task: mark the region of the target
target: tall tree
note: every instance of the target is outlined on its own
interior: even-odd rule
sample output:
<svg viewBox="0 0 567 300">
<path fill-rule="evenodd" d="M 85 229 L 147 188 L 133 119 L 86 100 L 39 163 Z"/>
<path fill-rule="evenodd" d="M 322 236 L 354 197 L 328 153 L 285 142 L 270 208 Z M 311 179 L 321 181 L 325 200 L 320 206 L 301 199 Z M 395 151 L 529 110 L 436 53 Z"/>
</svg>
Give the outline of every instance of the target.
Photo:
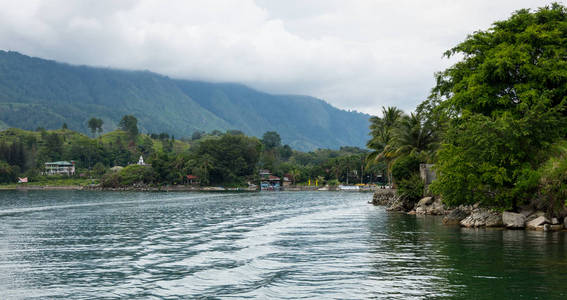
<svg viewBox="0 0 567 300">
<path fill-rule="evenodd" d="M 281 138 L 279 134 L 277 132 L 273 131 L 269 131 L 265 133 L 264 134 L 262 138 L 262 142 L 266 148 L 266 149 L 270 150 L 278 147 L 281 146 Z"/>
<path fill-rule="evenodd" d="M 417 113 L 412 113 L 408 116 L 404 116 L 400 118 L 398 123 L 395 128 L 393 128 L 390 141 L 383 151 L 383 155 L 394 159 L 401 156 L 410 155 L 414 155 L 421 158 L 424 161 L 430 160 L 433 156 L 438 144 L 436 128 L 433 125 L 431 120 L 426 118 L 424 113 L 416 112 Z"/>
<path fill-rule="evenodd" d="M 91 117 L 93 118 L 89 119 L 88 124 L 87 124 L 93 135 L 93 138 L 96 134 L 97 130 L 99 131 L 99 135 L 102 131 L 102 127 L 103 123 L 104 123 L 102 119 Z"/>
<path fill-rule="evenodd" d="M 119 124 L 120 129 L 129 133 L 130 136 L 133 137 L 137 136 L 139 132 L 138 130 L 137 123 L 137 118 L 132 115 L 124 115 Z"/>
<path fill-rule="evenodd" d="M 449 121 L 438 156 L 437 166 L 439 173 L 438 179 L 431 187 L 443 196 L 444 201 L 453 204 L 480 202 L 505 207 L 515 207 L 518 200 L 530 198 L 529 192 L 537 180 L 527 183 L 526 179 L 533 178 L 534 169 L 538 168 L 548 157 L 549 146 L 567 134 L 567 58 L 567 11 L 564 6 L 554 4 L 532 12 L 526 9 L 517 11 L 507 20 L 494 23 L 490 29 L 476 32 L 467 37 L 465 41 L 445 53 L 448 58 L 457 55 L 463 59 L 437 75 L 437 84 L 431 97 L 439 102 L 437 109 L 443 113 Z"/>
<path fill-rule="evenodd" d="M 367 162 L 370 164 L 378 162 L 381 160 L 385 160 L 387 167 L 387 173 L 388 184 L 391 184 L 391 177 L 390 170 L 392 158 L 389 154 L 391 152 L 383 152 L 392 139 L 392 133 L 397 123 L 404 113 L 401 110 L 395 107 L 382 107 L 382 117 L 373 116 L 370 119 L 371 138 L 367 144 L 368 148 L 374 150 L 368 156 Z"/>
</svg>

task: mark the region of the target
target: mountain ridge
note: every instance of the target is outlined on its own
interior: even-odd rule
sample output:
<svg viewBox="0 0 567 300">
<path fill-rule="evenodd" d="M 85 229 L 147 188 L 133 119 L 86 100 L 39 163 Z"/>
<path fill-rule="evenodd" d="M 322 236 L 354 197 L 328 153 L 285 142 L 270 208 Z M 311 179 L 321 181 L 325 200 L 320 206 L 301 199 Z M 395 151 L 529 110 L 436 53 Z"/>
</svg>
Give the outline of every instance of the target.
<svg viewBox="0 0 567 300">
<path fill-rule="evenodd" d="M 278 131 L 284 142 L 299 150 L 312 150 L 318 148 L 338 148 L 342 146 L 364 146 L 368 136 L 368 115 L 339 109 L 320 99 L 301 95 L 277 95 L 259 91 L 239 83 L 216 83 L 172 78 L 146 70 L 141 71 L 73 65 L 0 50 L 0 127 L 16 127 L 30 130 L 39 127 L 50 129 L 59 128 L 65 122 L 70 128 L 83 132 L 88 132 L 87 122 L 90 117 L 103 118 L 105 132 L 114 129 L 123 115 L 128 114 L 136 115 L 142 132 L 167 132 L 176 136 L 190 136 L 193 131 L 204 131 L 238 129 L 249 135 L 260 137 L 265 131 Z"/>
</svg>

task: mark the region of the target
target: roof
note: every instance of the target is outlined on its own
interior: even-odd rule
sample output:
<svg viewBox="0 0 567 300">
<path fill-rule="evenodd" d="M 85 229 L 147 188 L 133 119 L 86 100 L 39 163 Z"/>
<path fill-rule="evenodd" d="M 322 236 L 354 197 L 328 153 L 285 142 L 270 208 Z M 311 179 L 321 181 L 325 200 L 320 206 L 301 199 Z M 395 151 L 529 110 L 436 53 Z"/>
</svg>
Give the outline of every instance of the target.
<svg viewBox="0 0 567 300">
<path fill-rule="evenodd" d="M 194 175 L 188 174 L 190 175 L 185 176 L 187 177 L 187 179 L 191 180 L 192 179 L 196 179 L 199 177 Z"/>
<path fill-rule="evenodd" d="M 268 179 L 268 180 L 273 181 L 279 181 L 280 179 L 280 178 L 276 176 L 270 175 Z"/>
<path fill-rule="evenodd" d="M 74 164 L 70 162 L 66 161 L 57 161 L 55 162 L 47 162 L 44 164 L 49 165 L 60 165 L 73 166 Z"/>
</svg>

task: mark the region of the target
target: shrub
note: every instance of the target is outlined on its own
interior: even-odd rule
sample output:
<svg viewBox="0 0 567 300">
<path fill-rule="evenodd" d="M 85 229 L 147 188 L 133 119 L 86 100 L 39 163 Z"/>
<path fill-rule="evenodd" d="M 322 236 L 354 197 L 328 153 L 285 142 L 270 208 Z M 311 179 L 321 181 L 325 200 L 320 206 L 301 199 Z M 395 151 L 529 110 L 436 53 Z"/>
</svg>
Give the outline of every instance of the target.
<svg viewBox="0 0 567 300">
<path fill-rule="evenodd" d="M 395 182 L 400 182 L 404 180 L 408 179 L 414 175 L 414 174 L 419 172 L 420 160 L 416 157 L 412 155 L 408 155 L 410 156 L 403 157 L 395 161 L 395 162 L 392 166 L 392 175 Z"/>
<path fill-rule="evenodd" d="M 327 182 L 329 186 L 334 187 L 339 185 L 340 183 L 337 179 L 334 179 L 330 180 Z"/>
<path fill-rule="evenodd" d="M 102 186 L 107 187 L 118 187 L 129 186 L 140 183 L 145 184 L 150 184 L 154 182 L 156 178 L 156 173 L 152 168 L 148 166 L 135 165 L 131 165 L 124 168 L 116 173 L 109 173 L 105 175 L 102 179 Z"/>
<path fill-rule="evenodd" d="M 419 174 L 415 173 L 410 176 L 410 177 L 406 179 L 402 179 L 398 184 L 397 194 L 410 202 L 416 202 L 423 196 L 424 188 L 424 184 Z"/>
</svg>

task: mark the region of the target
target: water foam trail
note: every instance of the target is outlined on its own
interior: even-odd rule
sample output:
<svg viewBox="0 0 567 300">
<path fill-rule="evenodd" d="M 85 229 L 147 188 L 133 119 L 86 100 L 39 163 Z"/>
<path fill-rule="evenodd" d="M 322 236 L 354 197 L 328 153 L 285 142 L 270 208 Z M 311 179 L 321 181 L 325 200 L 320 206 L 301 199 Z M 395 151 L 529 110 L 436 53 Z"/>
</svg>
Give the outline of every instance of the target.
<svg viewBox="0 0 567 300">
<path fill-rule="evenodd" d="M 132 204 L 141 203 L 162 202 L 166 201 L 187 200 L 195 199 L 212 198 L 217 198 L 233 196 L 236 194 L 223 194 L 221 195 L 203 195 L 187 197 L 180 197 L 164 198 L 156 199 L 134 200 L 123 201 L 109 202 L 102 202 L 86 203 L 78 204 L 60 205 L 42 206 L 36 207 L 18 208 L 12 209 L 0 210 L 0 217 L 10 215 L 42 211 L 50 210 L 63 209 L 97 206 L 114 205 Z"/>
</svg>

